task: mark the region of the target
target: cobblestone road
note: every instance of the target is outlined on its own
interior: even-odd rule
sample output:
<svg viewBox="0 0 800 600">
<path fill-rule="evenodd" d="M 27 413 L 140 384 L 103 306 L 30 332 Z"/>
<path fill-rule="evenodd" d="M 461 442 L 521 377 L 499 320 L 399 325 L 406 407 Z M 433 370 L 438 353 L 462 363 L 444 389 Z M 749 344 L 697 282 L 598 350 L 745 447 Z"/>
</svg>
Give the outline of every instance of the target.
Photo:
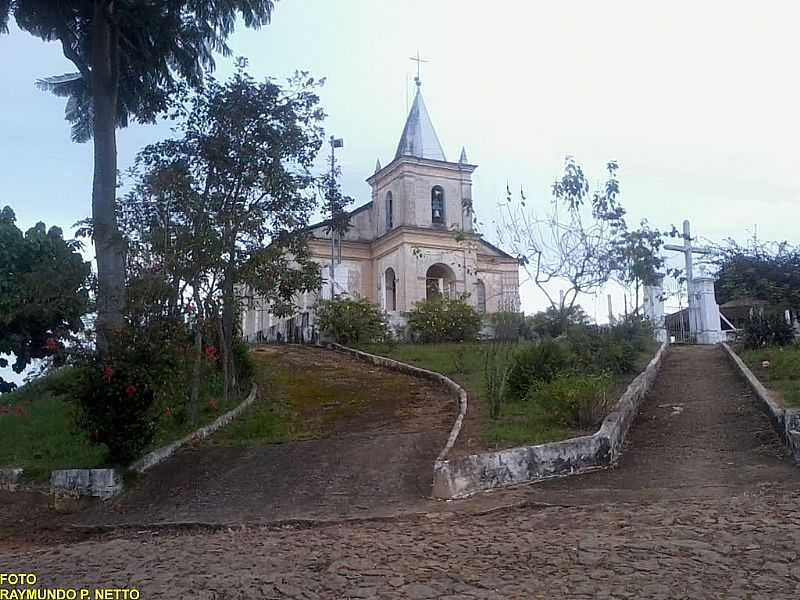
<svg viewBox="0 0 800 600">
<path fill-rule="evenodd" d="M 142 532 L 119 539 L 86 542 L 16 555 L 0 555 L 0 571 L 35 571 L 46 586 L 131 586 L 139 588 L 144 598 L 599 598 L 800 598 L 800 495 L 765 492 L 726 499 L 583 507 L 515 508 L 481 516 L 440 515 L 381 523 L 349 524 L 316 529 L 286 531 L 263 529 L 209 533 L 173 534 Z"/>
</svg>

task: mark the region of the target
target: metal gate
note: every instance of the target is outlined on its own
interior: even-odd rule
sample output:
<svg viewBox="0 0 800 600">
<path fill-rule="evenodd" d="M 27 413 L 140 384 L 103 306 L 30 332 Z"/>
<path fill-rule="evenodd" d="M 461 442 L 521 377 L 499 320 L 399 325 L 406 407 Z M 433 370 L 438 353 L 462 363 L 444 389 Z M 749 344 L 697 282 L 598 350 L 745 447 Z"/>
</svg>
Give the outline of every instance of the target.
<svg viewBox="0 0 800 600">
<path fill-rule="evenodd" d="M 686 283 L 670 278 L 665 280 L 663 290 L 665 313 L 665 326 L 670 343 L 687 344 L 693 344 L 697 342 L 696 334 L 691 332 L 690 320 L 691 316 L 688 301 Z"/>
</svg>

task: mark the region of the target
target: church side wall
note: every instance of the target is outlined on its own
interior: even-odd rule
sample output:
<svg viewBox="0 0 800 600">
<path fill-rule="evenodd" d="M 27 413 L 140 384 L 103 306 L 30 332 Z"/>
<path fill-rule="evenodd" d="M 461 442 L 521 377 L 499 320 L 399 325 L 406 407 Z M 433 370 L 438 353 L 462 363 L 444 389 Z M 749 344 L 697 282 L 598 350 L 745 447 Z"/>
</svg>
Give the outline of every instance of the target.
<svg viewBox="0 0 800 600">
<path fill-rule="evenodd" d="M 520 311 L 519 284 L 519 266 L 516 261 L 508 260 L 501 261 L 493 257 L 479 256 L 476 280 L 483 281 L 486 292 L 486 313 L 494 313 L 511 309 Z"/>
</svg>

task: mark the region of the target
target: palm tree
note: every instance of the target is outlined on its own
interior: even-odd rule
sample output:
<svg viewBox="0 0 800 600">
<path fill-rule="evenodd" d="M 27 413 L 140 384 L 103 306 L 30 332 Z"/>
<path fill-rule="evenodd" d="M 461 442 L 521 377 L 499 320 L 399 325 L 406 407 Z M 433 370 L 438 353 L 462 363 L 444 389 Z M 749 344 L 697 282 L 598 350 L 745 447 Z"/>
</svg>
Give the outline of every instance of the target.
<svg viewBox="0 0 800 600">
<path fill-rule="evenodd" d="M 59 41 L 64 55 L 78 71 L 37 81 L 38 87 L 67 98 L 66 119 L 72 124 L 72 139 L 78 143 L 94 139 L 94 166 L 92 196 L 92 223 L 98 273 L 97 320 L 98 348 L 102 353 L 107 347 L 108 334 L 123 327 L 125 304 L 125 244 L 117 226 L 116 209 L 117 160 L 116 145 L 116 128 L 126 126 L 131 120 L 150 124 L 167 109 L 170 98 L 183 86 L 200 87 L 206 72 L 214 69 L 214 51 L 228 56 L 231 52 L 225 41 L 233 30 L 237 17 L 241 17 L 247 27 L 257 28 L 269 23 L 275 0 L 0 0 L 0 33 L 8 32 L 9 19 L 13 17 L 18 27 L 46 41 Z"/>
</svg>

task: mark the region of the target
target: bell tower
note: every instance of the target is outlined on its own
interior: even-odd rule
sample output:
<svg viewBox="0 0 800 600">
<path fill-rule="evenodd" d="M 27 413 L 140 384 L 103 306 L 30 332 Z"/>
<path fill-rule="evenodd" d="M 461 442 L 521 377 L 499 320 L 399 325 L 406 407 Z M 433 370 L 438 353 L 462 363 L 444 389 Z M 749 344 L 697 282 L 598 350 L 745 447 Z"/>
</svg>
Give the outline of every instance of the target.
<svg viewBox="0 0 800 600">
<path fill-rule="evenodd" d="M 392 161 L 384 167 L 377 163 L 375 173 L 366 181 L 372 186 L 372 197 L 375 214 L 376 238 L 384 235 L 398 227 L 403 227 L 472 232 L 472 191 L 471 174 L 478 167 L 468 162 L 463 148 L 458 162 L 448 162 L 421 94 L 421 82 L 418 76 L 415 80 L 416 93 Z"/>
</svg>

